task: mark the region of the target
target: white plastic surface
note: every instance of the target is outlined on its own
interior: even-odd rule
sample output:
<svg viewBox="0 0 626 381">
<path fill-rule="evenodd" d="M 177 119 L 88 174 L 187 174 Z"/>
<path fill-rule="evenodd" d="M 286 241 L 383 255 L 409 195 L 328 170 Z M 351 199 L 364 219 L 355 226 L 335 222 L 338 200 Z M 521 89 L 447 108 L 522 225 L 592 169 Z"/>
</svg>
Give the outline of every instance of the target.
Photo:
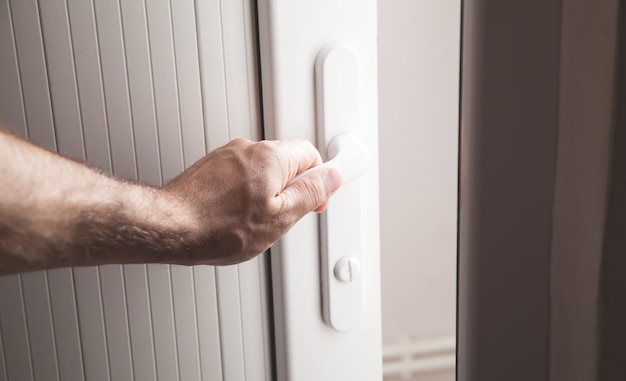
<svg viewBox="0 0 626 381">
<path fill-rule="evenodd" d="M 319 166 L 311 168 L 300 173 L 291 180 L 287 186 L 297 181 L 301 178 L 305 176 L 310 172 L 322 167 L 334 167 L 339 169 L 343 175 L 343 184 L 346 184 L 356 179 L 367 171 L 369 160 L 369 155 L 366 148 L 355 135 L 347 133 L 336 136 L 331 140 L 327 149 L 329 160 Z"/>
<path fill-rule="evenodd" d="M 327 143 L 326 156 L 329 160 L 320 166 L 325 167 L 336 167 L 343 173 L 343 185 L 331 204 L 321 218 L 321 274 L 323 313 L 324 321 L 335 330 L 345 332 L 355 327 L 362 314 L 362 287 L 359 269 L 362 247 L 361 210 L 362 206 L 361 182 L 357 179 L 367 171 L 369 162 L 368 150 L 354 133 L 358 125 L 358 58 L 352 49 L 340 44 L 332 44 L 322 49 L 318 55 L 315 68 L 316 80 L 318 135 L 321 146 Z M 302 172 L 292 179 L 287 186 L 297 181 L 310 172 L 319 168 L 319 166 Z"/>
<path fill-rule="evenodd" d="M 322 269 L 321 274 L 323 313 L 325 322 L 335 330 L 344 332 L 353 328 L 358 322 L 362 313 L 362 292 L 359 260 L 361 256 L 361 247 L 362 235 L 360 210 L 362 206 L 361 185 L 357 179 L 368 170 L 369 157 L 366 147 L 361 143 L 356 135 L 349 133 L 343 133 L 332 138 L 327 149 L 327 156 L 331 159 L 321 165 L 302 172 L 292 179 L 287 186 L 320 167 L 336 167 L 342 172 L 344 179 L 342 187 L 321 219 L 321 259 Z M 337 119 L 347 119 L 344 114 L 348 109 L 337 107 L 332 110 L 337 114 Z M 333 121 L 332 114 L 324 119 Z M 327 87 L 327 91 L 332 91 L 332 87 Z"/>
<path fill-rule="evenodd" d="M 324 322 L 322 311 L 322 293 L 320 289 L 320 232 L 319 215 L 312 213 L 302 218 L 271 250 L 276 360 L 276 380 L 281 381 L 294 380 L 303 381 L 336 380 L 382 381 L 382 342 L 381 337 L 378 167 L 377 60 L 376 0 L 361 0 L 356 7 L 352 1 L 323 0 L 311 1 L 277 0 L 260 0 L 258 4 L 264 126 L 266 139 L 283 139 L 298 138 L 317 142 L 317 148 L 326 148 L 332 136 L 320 136 L 316 80 L 315 65 L 321 49 L 331 43 L 340 41 L 351 48 L 358 57 L 358 122 L 349 129 L 366 146 L 370 158 L 368 171 L 356 180 L 345 184 L 330 200 L 331 207 L 341 202 L 342 193 L 360 181 L 362 205 L 360 222 L 362 233 L 360 268 L 362 279 L 363 300 L 360 320 L 352 330 L 340 333 Z"/>
<path fill-rule="evenodd" d="M 336 264 L 334 268 L 334 275 L 337 280 L 344 283 L 349 283 L 353 282 L 360 277 L 360 263 L 356 258 L 352 257 L 342 257 Z"/>
<path fill-rule="evenodd" d="M 343 44 L 334 43 L 326 46 L 320 50 L 315 63 L 317 127 L 320 147 L 329 147 L 331 140 L 340 134 L 357 131 L 359 123 L 359 65 L 358 58 L 354 50 Z M 331 157 L 329 151 L 327 157 Z"/>
<path fill-rule="evenodd" d="M 361 211 L 362 206 L 361 183 L 357 178 L 367 170 L 367 151 L 354 133 L 358 127 L 359 68 L 357 54 L 347 46 L 339 44 L 332 44 L 322 49 L 318 55 L 315 68 L 316 82 L 316 98 L 318 133 L 322 144 L 328 142 L 327 157 L 332 159 L 326 164 L 338 166 L 344 173 L 344 184 L 321 218 L 321 272 L 323 315 L 325 322 L 337 331 L 349 331 L 357 325 L 361 317 L 363 300 L 362 280 L 358 273 L 347 282 L 335 276 L 337 269 L 339 274 L 347 272 L 341 270 L 349 265 L 339 263 L 346 257 L 351 258 L 351 263 L 357 268 L 362 255 L 362 242 Z"/>
<path fill-rule="evenodd" d="M 348 331 L 356 325 L 362 313 L 362 295 L 361 278 L 358 272 L 362 238 L 361 217 L 362 198 L 361 193 L 361 184 L 358 178 L 367 171 L 369 160 L 367 149 L 354 134 L 346 133 L 334 137 L 330 142 L 327 150 L 330 160 L 322 164 L 323 167 L 335 167 L 342 171 L 344 179 L 343 185 L 324 214 L 321 219 L 321 259 L 322 269 L 321 274 L 323 313 L 325 322 L 337 331 Z M 337 115 L 337 119 L 347 119 L 344 114 L 348 109 L 337 107 L 332 109 Z M 292 179 L 287 186 L 319 167 L 319 166 L 302 172 Z M 326 120 L 334 121 L 332 115 L 326 115 Z M 332 87 L 327 87 L 327 91 L 332 91 Z"/>
</svg>

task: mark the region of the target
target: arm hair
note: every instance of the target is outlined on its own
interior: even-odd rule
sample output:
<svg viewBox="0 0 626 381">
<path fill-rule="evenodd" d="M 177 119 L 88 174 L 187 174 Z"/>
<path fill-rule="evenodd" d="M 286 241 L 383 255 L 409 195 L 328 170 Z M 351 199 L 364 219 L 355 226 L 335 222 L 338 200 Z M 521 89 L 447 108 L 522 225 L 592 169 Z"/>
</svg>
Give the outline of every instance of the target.
<svg viewBox="0 0 626 381">
<path fill-rule="evenodd" d="M 31 144 L 0 129 L 0 274 L 4 274 L 55 267 L 95 265 L 109 263 L 177 262 L 171 256 L 183 256 L 189 251 L 188 232 L 194 225 L 192 215 L 186 206 L 158 189 L 141 184 L 114 179 L 85 164 L 71 160 Z"/>
</svg>

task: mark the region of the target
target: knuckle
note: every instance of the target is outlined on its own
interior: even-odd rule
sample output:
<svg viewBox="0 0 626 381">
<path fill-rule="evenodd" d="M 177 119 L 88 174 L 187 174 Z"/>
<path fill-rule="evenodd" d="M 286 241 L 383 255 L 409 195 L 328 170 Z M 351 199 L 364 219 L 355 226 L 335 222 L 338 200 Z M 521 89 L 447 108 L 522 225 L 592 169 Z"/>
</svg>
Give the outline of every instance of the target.
<svg viewBox="0 0 626 381">
<path fill-rule="evenodd" d="M 303 187 L 306 194 L 304 195 L 312 201 L 311 203 L 314 209 L 325 202 L 328 197 L 328 190 L 326 184 L 319 178 L 313 180 L 305 181 Z"/>
<path fill-rule="evenodd" d="M 251 141 L 245 138 L 234 138 L 230 143 L 230 144 L 235 145 L 248 145 L 252 142 Z"/>
<path fill-rule="evenodd" d="M 256 162 L 262 163 L 273 160 L 279 158 L 277 150 L 275 144 L 270 141 L 265 140 L 254 143 L 250 148 L 250 154 L 252 159 L 258 161 Z"/>
<path fill-rule="evenodd" d="M 285 198 L 279 205 L 273 204 L 268 206 L 268 226 L 271 226 L 271 233 L 267 236 L 275 236 L 276 239 L 289 229 L 293 225 L 295 218 L 294 201 L 290 198 Z"/>
<path fill-rule="evenodd" d="M 258 142 L 254 145 L 257 152 L 263 155 L 273 154 L 275 150 L 275 146 L 272 142 L 265 140 L 263 140 Z"/>
<path fill-rule="evenodd" d="M 303 140 L 302 143 L 307 147 L 305 148 L 311 151 L 318 152 L 316 147 L 315 147 L 313 143 L 307 140 Z"/>
</svg>

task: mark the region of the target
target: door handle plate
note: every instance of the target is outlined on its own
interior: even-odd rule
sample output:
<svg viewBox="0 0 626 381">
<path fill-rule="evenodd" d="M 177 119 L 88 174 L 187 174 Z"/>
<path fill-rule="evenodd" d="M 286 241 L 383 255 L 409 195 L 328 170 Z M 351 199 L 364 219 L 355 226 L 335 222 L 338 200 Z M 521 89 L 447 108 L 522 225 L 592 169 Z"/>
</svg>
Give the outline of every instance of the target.
<svg viewBox="0 0 626 381">
<path fill-rule="evenodd" d="M 362 315 L 363 293 L 362 283 L 368 272 L 361 266 L 362 260 L 362 182 L 359 177 L 368 169 L 368 151 L 359 139 L 359 66 L 357 54 L 350 48 L 344 45 L 332 44 L 322 49 L 317 57 L 315 66 L 317 123 L 319 145 L 327 148 L 325 165 L 338 167 L 344 173 L 344 183 L 320 218 L 321 246 L 321 275 L 323 320 L 333 329 L 343 332 L 353 329 L 358 323 Z"/>
</svg>

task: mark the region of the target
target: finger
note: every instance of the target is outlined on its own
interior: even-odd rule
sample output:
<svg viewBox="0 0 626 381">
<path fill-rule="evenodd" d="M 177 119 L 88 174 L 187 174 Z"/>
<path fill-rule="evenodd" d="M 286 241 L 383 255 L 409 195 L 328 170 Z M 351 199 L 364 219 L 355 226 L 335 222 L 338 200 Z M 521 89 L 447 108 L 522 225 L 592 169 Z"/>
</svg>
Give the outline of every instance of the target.
<svg viewBox="0 0 626 381">
<path fill-rule="evenodd" d="M 343 181 L 343 177 L 341 173 L 337 168 L 327 167 L 321 167 L 311 171 L 304 176 L 288 186 L 277 197 L 280 207 L 295 218 L 294 223 L 308 213 L 312 211 L 321 211 L 325 209 L 327 205 L 329 197 L 338 190 Z"/>
<path fill-rule="evenodd" d="M 303 171 L 321 164 L 323 162 L 319 152 L 309 141 L 303 140 L 286 140 L 277 142 L 277 144 L 275 153 L 279 158 L 282 168 L 282 185 L 283 187 L 295 176 Z"/>
<path fill-rule="evenodd" d="M 331 199 L 329 199 L 321 205 L 314 209 L 314 212 L 319 213 L 321 213 L 326 210 L 329 204 L 330 200 Z"/>
</svg>

